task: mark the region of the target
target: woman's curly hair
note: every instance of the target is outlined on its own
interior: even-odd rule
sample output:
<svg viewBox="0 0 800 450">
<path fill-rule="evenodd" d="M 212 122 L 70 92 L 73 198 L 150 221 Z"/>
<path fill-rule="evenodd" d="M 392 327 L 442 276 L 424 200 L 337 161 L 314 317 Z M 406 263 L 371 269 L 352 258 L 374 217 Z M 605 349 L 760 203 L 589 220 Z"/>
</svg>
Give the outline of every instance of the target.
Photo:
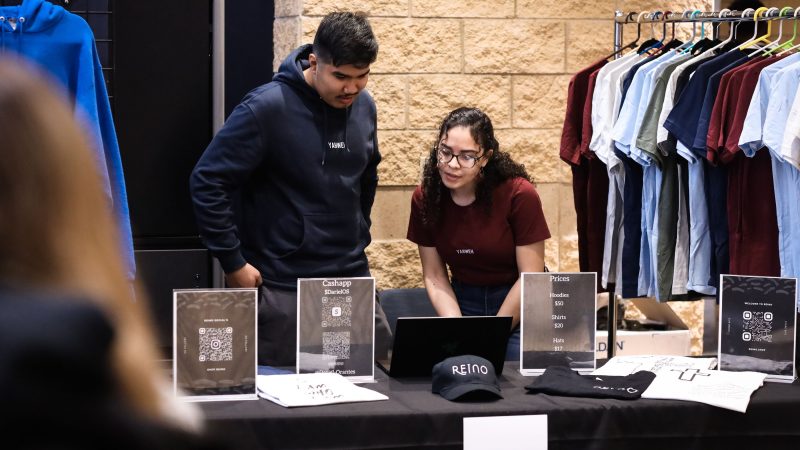
<svg viewBox="0 0 800 450">
<path fill-rule="evenodd" d="M 471 136 L 485 154 L 492 152 L 487 163 L 482 169 L 476 189 L 476 205 L 482 206 L 486 213 L 490 214 L 492 203 L 492 193 L 497 186 L 506 180 L 519 177 L 532 181 L 524 166 L 513 161 L 509 154 L 499 150 L 499 144 L 495 137 L 491 121 L 485 113 L 476 108 L 461 107 L 450 112 L 441 123 L 437 139 L 432 148 L 423 170 L 422 190 L 423 194 L 423 204 L 422 219 L 425 224 L 436 224 L 439 218 L 443 195 L 448 195 L 448 189 L 443 183 L 439 173 L 437 151 L 439 143 L 445 138 L 450 129 L 461 126 L 468 129 Z"/>
</svg>

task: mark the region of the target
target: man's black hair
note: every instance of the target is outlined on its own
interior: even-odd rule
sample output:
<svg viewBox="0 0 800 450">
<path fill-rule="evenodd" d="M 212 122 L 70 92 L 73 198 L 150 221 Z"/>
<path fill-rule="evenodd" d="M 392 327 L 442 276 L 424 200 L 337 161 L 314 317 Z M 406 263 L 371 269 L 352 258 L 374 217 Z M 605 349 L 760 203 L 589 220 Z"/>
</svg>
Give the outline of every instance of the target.
<svg viewBox="0 0 800 450">
<path fill-rule="evenodd" d="M 377 58 L 378 44 L 365 14 L 358 12 L 333 12 L 323 18 L 317 30 L 313 44 L 313 51 L 317 58 L 323 62 L 337 66 L 352 64 L 357 67 L 364 67 L 374 62 Z"/>
</svg>

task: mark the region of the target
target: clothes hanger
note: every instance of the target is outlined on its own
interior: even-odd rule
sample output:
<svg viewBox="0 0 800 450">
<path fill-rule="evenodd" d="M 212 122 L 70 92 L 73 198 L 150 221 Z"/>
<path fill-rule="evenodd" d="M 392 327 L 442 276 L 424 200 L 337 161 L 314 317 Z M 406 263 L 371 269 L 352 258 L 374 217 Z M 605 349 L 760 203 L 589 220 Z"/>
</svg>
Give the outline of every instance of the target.
<svg viewBox="0 0 800 450">
<path fill-rule="evenodd" d="M 706 22 L 711 24 L 711 38 L 707 37 L 703 38 L 694 45 L 691 50 L 691 55 L 696 55 L 706 50 L 719 47 L 725 44 L 719 40 L 719 27 L 721 26 L 721 22 L 716 21 L 713 15 L 709 17 L 705 17 L 701 22 L 701 26 L 705 26 Z M 719 13 L 720 17 L 725 11 L 730 16 L 730 9 L 724 9 Z M 730 27 L 729 29 L 729 37 L 730 35 Z"/>
<path fill-rule="evenodd" d="M 779 20 L 779 34 L 777 38 L 773 41 L 749 54 L 747 58 L 751 58 L 759 54 L 763 53 L 767 51 L 771 51 L 779 47 L 779 44 L 782 37 L 782 28 L 783 22 L 778 15 L 777 15 L 773 17 L 772 14 L 778 14 L 779 10 L 777 7 L 770 7 L 764 15 L 764 16 L 770 25 L 772 21 L 776 16 Z"/>
<path fill-rule="evenodd" d="M 722 9 L 716 19 L 717 20 L 730 23 L 728 37 L 723 41 L 717 43 L 711 42 L 702 46 L 713 45 L 709 48 L 703 48 L 697 45 L 693 48 L 692 54 L 695 55 L 702 52 L 713 51 L 720 53 L 727 51 L 731 49 L 731 43 L 735 48 L 736 43 L 735 40 L 737 27 L 740 21 L 730 17 L 732 14 L 731 10 L 727 9 Z M 746 15 L 747 10 L 741 14 Z M 754 10 L 750 8 L 750 12 L 754 12 Z"/>
<path fill-rule="evenodd" d="M 694 20 L 697 14 L 702 11 L 696 10 L 689 14 L 689 18 L 691 22 L 692 26 L 692 35 L 684 45 L 686 46 L 679 47 L 680 54 L 684 54 L 690 51 L 694 46 L 697 42 L 694 42 L 696 35 L 697 22 Z M 703 32 L 703 38 L 704 36 L 704 29 L 701 21 L 701 28 Z M 685 12 L 681 17 L 685 17 L 686 10 Z"/>
<path fill-rule="evenodd" d="M 664 22 L 662 38 L 660 40 L 656 40 L 653 44 L 641 51 L 640 50 L 640 55 L 646 53 L 651 56 L 654 55 L 664 47 L 664 40 L 666 36 L 666 22 Z M 663 13 L 660 11 L 656 11 L 651 14 L 650 18 L 651 22 L 651 30 L 653 38 L 655 38 L 655 30 L 654 21 L 659 19 Z M 650 51 L 654 51 L 653 53 L 649 53 Z M 644 43 L 640 49 L 644 46 Z"/>
<path fill-rule="evenodd" d="M 637 35 L 635 39 L 631 42 L 623 46 L 617 50 L 605 57 L 605 59 L 611 58 L 624 51 L 628 49 L 634 48 L 636 46 L 641 35 L 641 23 L 637 23 Z M 624 23 L 627 24 L 632 18 L 635 12 L 630 12 L 626 18 Z"/>
<path fill-rule="evenodd" d="M 735 40 L 737 32 L 738 26 L 742 21 L 733 19 L 728 21 L 729 25 L 729 33 L 728 37 L 725 42 L 728 43 Z M 727 11 L 727 14 L 720 14 L 721 17 L 729 17 L 733 14 L 729 9 L 725 9 L 722 11 Z M 752 8 L 751 11 L 755 11 Z"/>
<path fill-rule="evenodd" d="M 797 21 L 795 18 L 794 23 L 793 34 L 791 38 L 782 44 L 781 44 L 775 48 L 769 50 L 765 55 L 767 56 L 771 55 L 775 52 L 781 50 L 791 47 L 794 43 L 795 39 L 797 35 Z M 780 40 L 780 35 L 782 32 L 782 26 L 785 19 L 789 19 L 793 18 L 792 13 L 794 12 L 792 7 L 784 7 L 779 13 L 778 17 L 781 22 L 780 25 L 781 29 L 780 29 L 778 41 Z M 789 15 L 785 15 L 788 11 Z"/>
<path fill-rule="evenodd" d="M 797 44 L 785 49 L 775 56 L 779 56 L 797 49 L 800 48 L 800 44 Z M 796 30 L 798 18 L 798 14 L 800 14 L 800 7 L 799 7 L 795 10 L 794 14 L 795 26 L 795 32 Z M 794 35 L 793 38 L 794 40 Z"/>
<path fill-rule="evenodd" d="M 757 38 L 758 28 L 758 17 L 770 9 L 766 7 L 760 7 L 755 11 L 754 18 L 754 37 L 739 46 L 738 49 L 741 50 L 748 48 L 760 43 L 765 42 L 770 43 L 769 38 L 771 34 L 771 21 L 767 21 L 767 32 L 763 35 Z"/>
<path fill-rule="evenodd" d="M 665 42 L 667 37 L 666 22 L 668 12 L 655 11 L 653 14 L 652 20 L 661 20 L 662 24 L 662 35 L 660 40 L 649 49 L 645 51 L 652 56 L 657 55 L 682 44 L 682 41 L 675 41 Z"/>
<path fill-rule="evenodd" d="M 704 19 L 707 19 L 704 17 L 702 12 L 698 10 L 696 14 L 700 14 L 701 18 L 700 23 L 700 29 L 701 33 L 700 38 L 697 43 L 692 46 L 693 51 L 695 46 L 700 45 L 710 44 L 712 41 L 707 38 L 705 30 L 706 28 L 706 24 L 710 22 Z M 712 29 L 713 31 L 713 24 Z"/>
<path fill-rule="evenodd" d="M 640 54 L 658 42 L 655 38 L 655 34 L 653 25 L 651 22 L 651 37 L 641 44 L 637 50 L 638 53 Z M 641 23 L 642 18 L 647 16 L 650 13 L 647 11 L 639 13 L 637 20 L 638 23 Z"/>
<path fill-rule="evenodd" d="M 732 40 L 726 40 L 727 44 L 718 50 L 720 53 L 730 51 L 736 48 L 741 44 L 738 40 L 738 29 L 741 24 L 748 20 L 748 15 L 752 15 L 750 17 L 755 14 L 755 9 L 751 8 L 748 8 L 741 12 L 741 14 L 738 18 L 734 17 L 730 17 L 732 13 L 728 15 L 728 19 L 727 20 L 731 21 L 733 27 L 732 30 Z"/>
<path fill-rule="evenodd" d="M 671 40 L 675 40 L 675 34 L 676 24 L 673 20 L 671 24 L 672 25 L 672 29 Z M 667 11 L 664 16 L 666 20 L 669 15 L 674 14 L 670 11 Z"/>
<path fill-rule="evenodd" d="M 679 48 L 686 44 L 676 37 L 675 29 L 676 25 L 675 21 L 672 21 L 672 31 L 670 39 L 665 45 L 665 47 L 670 49 L 675 48 Z M 667 21 L 671 19 L 670 15 L 674 14 L 670 11 L 665 11 L 662 18 L 663 22 L 664 33 L 666 36 L 666 27 Z"/>
</svg>

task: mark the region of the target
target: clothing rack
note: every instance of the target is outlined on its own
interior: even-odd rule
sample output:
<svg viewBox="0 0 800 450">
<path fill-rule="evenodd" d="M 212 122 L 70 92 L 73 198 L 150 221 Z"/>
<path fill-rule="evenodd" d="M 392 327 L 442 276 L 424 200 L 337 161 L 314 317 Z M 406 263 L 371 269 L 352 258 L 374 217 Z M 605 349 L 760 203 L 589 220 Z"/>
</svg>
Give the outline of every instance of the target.
<svg viewBox="0 0 800 450">
<path fill-rule="evenodd" d="M 797 10 L 791 7 L 789 11 L 785 8 L 771 7 L 763 14 L 757 14 L 757 11 L 751 8 L 741 11 L 724 9 L 719 11 L 705 12 L 698 10 L 686 10 L 682 12 L 660 11 L 646 12 L 630 12 L 626 14 L 620 11 L 615 11 L 615 22 L 622 24 L 638 23 L 687 22 L 719 22 L 749 20 L 756 21 L 761 20 L 794 19 Z M 641 18 L 637 15 L 642 14 Z"/>
<path fill-rule="evenodd" d="M 698 10 L 686 10 L 682 12 L 663 11 L 625 12 L 617 10 L 614 14 L 614 52 L 611 56 L 618 57 L 623 50 L 636 44 L 641 34 L 641 24 L 663 24 L 663 35 L 666 36 L 666 25 L 670 22 L 673 26 L 673 36 L 675 23 L 691 23 L 712 24 L 714 35 L 719 24 L 727 22 L 742 21 L 751 21 L 755 22 L 773 20 L 797 19 L 797 13 L 800 9 L 784 8 L 773 8 L 756 10 L 749 8 L 743 11 L 732 11 L 728 9 L 717 11 L 706 12 Z M 607 336 L 607 358 L 611 359 L 615 355 L 617 311 L 618 300 L 614 289 L 609 289 Z M 630 24 L 638 24 L 637 37 L 634 42 L 623 47 L 623 27 Z"/>
<path fill-rule="evenodd" d="M 652 24 L 673 24 L 673 33 L 675 23 L 707 23 L 718 26 L 722 23 L 741 21 L 748 21 L 756 23 L 777 20 L 787 20 L 792 19 L 797 20 L 800 12 L 800 7 L 794 8 L 790 7 L 780 8 L 774 7 L 768 8 L 764 7 L 757 10 L 750 8 L 741 11 L 725 9 L 718 11 L 705 12 L 698 10 L 686 10 L 682 12 L 663 11 L 624 12 L 617 10 L 614 16 L 614 47 L 615 53 L 622 50 L 623 26 L 629 24 Z M 763 15 L 760 11 L 764 10 Z"/>
</svg>

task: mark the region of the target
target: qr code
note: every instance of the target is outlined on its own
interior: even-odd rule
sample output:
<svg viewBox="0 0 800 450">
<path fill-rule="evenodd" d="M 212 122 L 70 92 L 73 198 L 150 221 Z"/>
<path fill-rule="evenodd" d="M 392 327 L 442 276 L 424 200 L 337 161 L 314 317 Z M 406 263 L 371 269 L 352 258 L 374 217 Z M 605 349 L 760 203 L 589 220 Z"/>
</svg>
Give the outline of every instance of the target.
<svg viewBox="0 0 800 450">
<path fill-rule="evenodd" d="M 322 311 L 322 328 L 335 327 L 350 327 L 352 314 L 352 297 L 349 296 L 345 297 L 322 297 L 323 306 Z"/>
<path fill-rule="evenodd" d="M 770 312 L 760 311 L 743 311 L 743 327 L 742 340 L 748 342 L 772 342 L 773 314 Z"/>
<path fill-rule="evenodd" d="M 350 332 L 323 332 L 323 354 L 337 357 L 339 359 L 350 359 Z"/>
<path fill-rule="evenodd" d="M 233 353 L 232 349 L 233 341 L 233 327 L 226 327 L 224 328 L 199 328 L 199 361 L 203 362 L 208 361 L 229 361 L 233 360 Z"/>
</svg>

